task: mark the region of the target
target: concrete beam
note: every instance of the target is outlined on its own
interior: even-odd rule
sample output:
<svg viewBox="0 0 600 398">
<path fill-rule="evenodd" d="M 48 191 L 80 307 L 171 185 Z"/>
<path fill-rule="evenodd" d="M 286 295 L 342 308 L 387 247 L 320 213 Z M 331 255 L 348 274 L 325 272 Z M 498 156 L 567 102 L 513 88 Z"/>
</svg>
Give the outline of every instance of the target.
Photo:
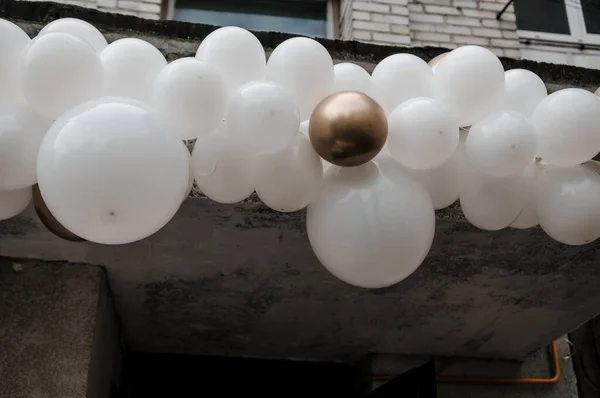
<svg viewBox="0 0 600 398">
<path fill-rule="evenodd" d="M 121 344 L 116 320 L 108 294 L 105 273 L 98 267 L 81 264 L 72 264 L 0 257 L 0 397 L 21 398 L 108 398 L 117 387 L 121 363 Z"/>
</svg>

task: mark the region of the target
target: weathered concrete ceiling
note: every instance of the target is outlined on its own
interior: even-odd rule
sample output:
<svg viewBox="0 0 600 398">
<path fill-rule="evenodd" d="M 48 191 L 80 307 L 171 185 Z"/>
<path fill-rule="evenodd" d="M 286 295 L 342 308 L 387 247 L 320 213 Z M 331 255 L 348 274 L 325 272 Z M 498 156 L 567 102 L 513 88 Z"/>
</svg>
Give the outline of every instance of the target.
<svg viewBox="0 0 600 398">
<path fill-rule="evenodd" d="M 457 205 L 437 213 L 438 223 L 433 249 L 423 265 L 407 280 L 392 288 L 370 291 L 351 287 L 332 277 L 316 260 L 306 238 L 304 212 L 279 214 L 254 201 L 226 206 L 201 198 L 189 198 L 169 225 L 149 239 L 129 245 L 111 246 L 61 241 L 45 229 L 31 208 L 16 218 L 0 223 L 0 256 L 86 263 L 106 266 L 127 339 L 134 349 L 161 352 L 296 358 L 345 361 L 373 352 L 520 358 L 600 313 L 600 275 L 596 265 L 600 258 L 599 243 L 572 248 L 555 242 L 538 229 L 519 231 L 509 229 L 494 233 L 481 232 L 465 221 Z M 61 17 L 80 17 L 103 29 L 110 39 L 133 35 L 151 41 L 171 59 L 193 55 L 200 40 L 215 27 L 172 22 L 154 22 L 50 3 L 12 2 L 0 0 L 0 17 L 16 21 L 32 35 L 46 22 Z M 576 86 L 595 88 L 600 80 L 600 71 L 504 59 L 506 67 L 523 67 L 534 71 L 555 87 Z M 368 66 L 393 53 L 408 51 L 429 59 L 445 49 L 405 49 L 325 40 L 321 41 L 337 59 L 361 62 Z M 256 33 L 268 49 L 290 36 L 276 33 Z"/>
</svg>

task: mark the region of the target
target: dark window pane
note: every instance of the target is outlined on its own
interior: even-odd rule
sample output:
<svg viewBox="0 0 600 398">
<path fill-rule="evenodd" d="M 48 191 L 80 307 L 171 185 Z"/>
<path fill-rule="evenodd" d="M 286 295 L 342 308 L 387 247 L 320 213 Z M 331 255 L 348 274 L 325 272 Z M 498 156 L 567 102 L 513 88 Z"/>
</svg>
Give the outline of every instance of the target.
<svg viewBox="0 0 600 398">
<path fill-rule="evenodd" d="M 292 2 L 265 0 L 260 1 L 246 0 L 176 0 L 175 19 L 181 21 L 209 24 L 219 26 L 236 26 L 255 31 L 271 31 L 298 34 L 314 37 L 327 37 L 327 14 L 326 3 L 322 1 Z"/>
<path fill-rule="evenodd" d="M 585 23 L 587 33 L 592 34 L 600 34 L 600 0 L 581 0 L 581 5 L 583 12 Z"/>
<path fill-rule="evenodd" d="M 518 29 L 523 30 L 561 34 L 570 34 L 570 30 L 567 15 L 566 8 L 564 0 L 515 0 L 514 4 Z"/>
</svg>

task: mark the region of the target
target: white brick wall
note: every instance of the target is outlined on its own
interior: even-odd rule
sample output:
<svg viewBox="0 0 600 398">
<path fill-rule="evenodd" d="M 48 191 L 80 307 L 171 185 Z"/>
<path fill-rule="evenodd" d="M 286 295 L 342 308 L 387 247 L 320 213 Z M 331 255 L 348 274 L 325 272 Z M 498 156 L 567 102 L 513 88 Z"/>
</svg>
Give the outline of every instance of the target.
<svg viewBox="0 0 600 398">
<path fill-rule="evenodd" d="M 480 45 L 489 48 L 499 56 L 520 57 L 520 45 L 516 29 L 515 16 L 512 5 L 505 11 L 500 20 L 496 20 L 496 14 L 506 5 L 506 0 L 342 0 L 342 18 L 340 26 L 346 29 L 341 38 L 379 44 L 410 46 L 431 46 L 451 48 L 467 44 Z"/>
<path fill-rule="evenodd" d="M 160 19 L 161 9 L 161 0 L 50 0 L 57 3 L 76 5 L 108 12 L 112 12 L 120 14 L 137 16 L 143 18 L 156 20 Z"/>
</svg>

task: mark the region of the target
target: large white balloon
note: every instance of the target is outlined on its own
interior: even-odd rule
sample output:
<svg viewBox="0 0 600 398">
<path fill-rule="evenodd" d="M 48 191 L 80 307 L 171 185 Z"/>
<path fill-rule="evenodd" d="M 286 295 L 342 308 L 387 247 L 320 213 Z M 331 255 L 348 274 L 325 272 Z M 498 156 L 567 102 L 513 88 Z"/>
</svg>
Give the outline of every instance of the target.
<svg viewBox="0 0 600 398">
<path fill-rule="evenodd" d="M 239 202 L 251 195 L 254 190 L 256 170 L 256 161 L 238 145 L 233 145 L 230 138 L 220 128 L 208 136 L 197 138 L 192 155 L 192 168 L 195 180 L 202 193 L 214 201 L 227 204 Z"/>
<path fill-rule="evenodd" d="M 408 172 L 421 184 L 425 187 L 431 196 L 434 207 L 437 211 L 451 205 L 459 199 L 461 189 L 464 184 L 465 177 L 468 176 L 468 168 L 471 167 L 467 159 L 464 143 L 468 134 L 461 132 L 460 142 L 451 157 L 443 164 L 435 168 L 427 170 L 421 170 L 407 169 Z"/>
<path fill-rule="evenodd" d="M 18 82 L 18 67 L 20 54 L 27 46 L 30 42 L 30 38 L 20 27 L 13 23 L 0 18 L 0 106 L 24 102 Z"/>
<path fill-rule="evenodd" d="M 30 187 L 13 190 L 0 190 L 0 221 L 14 217 L 24 211 L 32 199 L 32 188 Z"/>
<path fill-rule="evenodd" d="M 525 206 L 519 214 L 519 216 L 510 225 L 510 227 L 518 229 L 524 229 L 531 228 L 539 224 L 539 219 L 537 214 L 536 201 L 536 186 L 538 177 L 544 168 L 541 164 L 534 160 L 523 170 L 524 187 L 526 198 L 526 202 Z"/>
<path fill-rule="evenodd" d="M 505 88 L 503 109 L 515 111 L 521 113 L 530 119 L 538 104 L 547 96 L 547 88 L 541 78 L 534 73 L 530 71 L 522 69 L 513 69 L 505 72 Z"/>
<path fill-rule="evenodd" d="M 550 166 L 544 169 L 537 179 L 536 192 L 536 206 L 540 225 L 545 232 L 555 240 L 568 245 L 581 245 L 589 243 L 600 237 L 600 177 L 596 168 L 590 164 L 586 164 L 568 167 Z"/>
<path fill-rule="evenodd" d="M 411 169 L 424 170 L 435 168 L 443 164 L 452 156 L 459 142 L 459 129 L 458 125 L 445 105 L 433 99 L 421 97 L 406 101 L 394 109 L 388 119 L 389 131 L 387 146 L 391 155 L 403 165 Z"/>
<path fill-rule="evenodd" d="M 209 65 L 194 58 L 181 58 L 170 63 L 159 73 L 154 84 L 154 102 L 158 110 L 162 112 L 178 127 L 177 131 L 186 139 L 196 138 L 201 135 L 209 134 L 221 124 L 224 116 L 227 99 L 227 91 L 225 83 L 220 73 Z"/>
<path fill-rule="evenodd" d="M 166 59 L 158 49 L 151 44 L 143 40 L 135 38 L 124 38 L 115 41 L 110 44 L 100 53 L 100 57 L 104 71 L 104 94 L 110 96 L 118 96 L 136 99 L 148 103 L 152 103 L 154 82 L 157 76 L 167 64 Z"/>
<path fill-rule="evenodd" d="M 548 163 L 561 166 L 574 166 L 585 162 L 593 158 L 600 150 L 600 136 L 599 132 L 600 120 L 600 101 L 597 96 L 590 92 L 581 89 L 569 88 L 552 93 L 540 102 L 533 114 L 532 121 L 538 135 L 538 156 Z"/>
<path fill-rule="evenodd" d="M 104 244 L 124 244 L 140 240 L 153 234 L 169 222 L 179 208 L 187 186 L 189 177 L 189 163 L 178 139 L 168 131 L 169 127 L 153 109 L 138 101 L 127 99 L 102 98 L 81 105 L 68 112 L 56 122 L 48 132 L 41 145 L 37 167 L 39 188 L 48 209 L 63 226 L 77 235 L 89 241 Z"/>
<path fill-rule="evenodd" d="M 460 126 L 469 126 L 486 115 L 500 108 L 503 103 L 505 82 L 503 66 L 496 55 L 483 47 L 475 46 L 464 46 L 451 51 L 438 66 L 434 75 L 434 92 L 435 98 L 440 100 L 452 109 L 456 116 Z"/>
<path fill-rule="evenodd" d="M 216 68 L 223 76 L 230 92 L 251 81 L 264 79 L 266 71 L 266 56 L 262 44 L 251 32 L 239 27 L 228 26 L 217 29 L 208 35 L 201 43 L 196 54 L 196 58 Z"/>
<path fill-rule="evenodd" d="M 253 154 L 259 154 L 279 151 L 289 144 L 294 136 L 298 131 L 300 124 L 299 113 L 293 98 L 284 88 L 276 83 L 267 81 L 256 81 L 247 84 L 239 88 L 231 97 L 226 111 L 224 130 L 234 145 L 241 146 Z"/>
<path fill-rule="evenodd" d="M 71 34 L 87 42 L 95 48 L 96 52 L 100 52 L 108 45 L 107 41 L 101 32 L 91 24 L 82 20 L 74 18 L 61 18 L 51 22 L 42 28 L 38 35 L 38 36 L 49 33 L 59 32 Z"/>
<path fill-rule="evenodd" d="M 95 50 L 90 44 L 70 34 L 59 32 L 53 32 L 36 37 L 23 52 L 20 67 L 21 87 L 25 98 L 32 107 L 39 113 L 54 120 L 72 107 L 101 95 L 103 80 L 102 66 Z"/>
<path fill-rule="evenodd" d="M 334 66 L 334 81 L 332 93 L 347 91 L 356 91 L 361 92 L 372 97 L 372 86 L 371 77 L 367 71 L 362 67 L 353 63 L 339 63 Z"/>
<path fill-rule="evenodd" d="M 425 61 L 418 57 L 410 54 L 396 54 L 383 59 L 373 70 L 372 77 L 374 97 L 388 114 L 389 114 L 400 104 L 410 99 L 420 97 L 432 97 L 433 93 L 433 73 L 431 69 Z"/>
<path fill-rule="evenodd" d="M 0 113 L 0 190 L 13 190 L 33 186 L 37 180 L 37 157 L 41 143 L 47 131 L 51 125 L 52 121 L 39 115 L 27 106 L 20 105 L 9 108 L 1 108 Z"/>
<path fill-rule="evenodd" d="M 319 192 L 323 178 L 323 168 L 320 157 L 315 151 L 309 139 L 304 135 L 299 133 L 294 136 L 293 142 L 281 151 L 262 157 L 258 160 L 256 190 L 259 197 L 266 205 L 274 210 L 282 212 L 292 212 L 297 211 L 305 207 L 315 199 Z"/>
<path fill-rule="evenodd" d="M 435 216 L 430 197 L 426 190 L 406 174 L 403 168 L 387 157 L 381 157 L 378 165 L 373 162 L 350 168 L 333 167 L 326 173 L 320 194 L 307 208 L 307 228 L 309 241 L 317 257 L 326 269 L 339 279 L 354 286 L 369 288 L 381 288 L 398 283 L 413 273 L 424 260 L 431 246 L 435 230 Z"/>
<path fill-rule="evenodd" d="M 505 177 L 499 177 L 488 175 L 472 168 L 465 180 L 460 196 L 460 204 L 464 215 L 469 222 L 479 229 L 491 231 L 500 230 L 509 226 L 518 216 L 526 204 L 526 193 L 522 174 Z"/>
<path fill-rule="evenodd" d="M 533 126 L 527 118 L 521 114 L 513 111 L 497 111 L 477 122 L 471 127 L 466 143 L 466 149 L 470 162 L 482 172 L 492 175 L 502 177 L 521 173 L 526 166 L 530 164 L 536 154 L 537 144 L 537 137 Z"/>
<path fill-rule="evenodd" d="M 275 48 L 267 61 L 267 79 L 275 82 L 286 88 L 296 100 L 300 113 L 301 121 L 307 120 L 318 103 L 331 93 L 334 81 L 334 67 L 332 59 L 327 50 L 319 43 L 311 38 L 297 37 L 285 41 Z"/>
</svg>

